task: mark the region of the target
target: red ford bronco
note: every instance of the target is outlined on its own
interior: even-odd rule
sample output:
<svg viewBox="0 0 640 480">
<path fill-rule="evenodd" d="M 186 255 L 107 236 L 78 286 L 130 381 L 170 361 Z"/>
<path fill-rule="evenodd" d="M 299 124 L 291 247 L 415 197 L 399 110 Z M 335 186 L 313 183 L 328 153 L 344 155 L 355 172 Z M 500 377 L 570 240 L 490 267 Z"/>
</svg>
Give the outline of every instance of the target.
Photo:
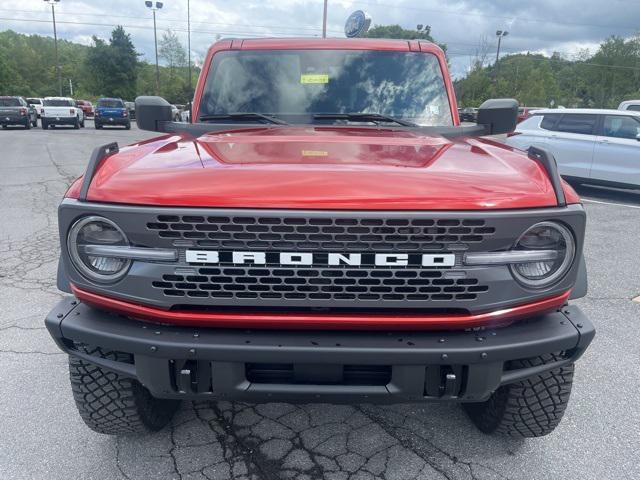
<svg viewBox="0 0 640 480">
<path fill-rule="evenodd" d="M 477 126 L 459 126 L 456 102 L 443 51 L 425 41 L 313 39 L 222 40 L 210 48 L 195 93 L 191 123 L 172 123 L 171 106 L 160 97 L 138 97 L 136 104 L 138 126 L 164 135 L 123 148 L 114 143 L 95 149 L 85 174 L 71 186 L 59 208 L 61 252 L 57 286 L 74 296 L 61 301 L 46 318 L 46 326 L 60 348 L 68 353 L 72 390 L 80 414 L 90 428 L 109 435 L 157 430 L 167 424 L 182 399 L 238 399 L 251 402 L 460 402 L 481 431 L 528 437 L 546 435 L 558 425 L 569 400 L 575 363 L 596 334 L 593 325 L 569 300 L 586 295 L 587 284 L 582 250 L 586 215 L 575 192 L 560 179 L 553 156 L 541 149 L 519 152 L 483 136 L 513 131 L 519 107 L 514 99 L 489 100 L 479 109 Z"/>
</svg>

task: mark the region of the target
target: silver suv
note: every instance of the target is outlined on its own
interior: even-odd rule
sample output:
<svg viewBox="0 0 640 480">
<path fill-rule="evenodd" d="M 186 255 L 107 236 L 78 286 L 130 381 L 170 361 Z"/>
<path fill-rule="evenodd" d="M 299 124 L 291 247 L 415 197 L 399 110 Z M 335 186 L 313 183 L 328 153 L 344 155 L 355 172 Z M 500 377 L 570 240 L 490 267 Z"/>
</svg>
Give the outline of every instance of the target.
<svg viewBox="0 0 640 480">
<path fill-rule="evenodd" d="M 518 125 L 514 133 L 510 134 L 506 142 L 511 146 L 525 150 L 532 146 L 548 149 L 555 156 L 562 176 L 577 183 L 587 183 L 626 188 L 640 188 L 640 113 L 629 110 L 571 109 L 547 109 L 537 111 L 529 118 Z"/>
</svg>

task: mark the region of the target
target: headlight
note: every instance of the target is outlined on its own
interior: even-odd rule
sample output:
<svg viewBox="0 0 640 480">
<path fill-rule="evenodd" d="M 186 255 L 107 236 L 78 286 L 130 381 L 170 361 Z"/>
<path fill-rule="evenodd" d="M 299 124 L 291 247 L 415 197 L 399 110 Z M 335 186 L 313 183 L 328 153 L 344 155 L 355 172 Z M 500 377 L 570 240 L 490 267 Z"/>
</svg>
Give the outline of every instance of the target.
<svg viewBox="0 0 640 480">
<path fill-rule="evenodd" d="M 129 246 L 128 239 L 119 227 L 113 222 L 103 217 L 92 216 L 80 219 L 71 228 L 68 235 L 67 245 L 70 257 L 77 270 L 84 276 L 91 281 L 104 283 L 116 281 L 125 275 L 131 263 L 131 259 L 88 255 L 85 247 L 94 245 L 105 246 Z"/>
<path fill-rule="evenodd" d="M 516 279 L 526 286 L 532 288 L 542 288 L 550 286 L 560 280 L 570 269 L 575 256 L 575 240 L 569 229 L 558 223 L 552 222 L 541 222 L 528 229 L 517 241 L 513 251 L 523 250 L 528 251 L 544 250 L 558 252 L 553 260 L 535 261 L 523 263 L 515 263 L 511 265 L 512 272 Z"/>
</svg>

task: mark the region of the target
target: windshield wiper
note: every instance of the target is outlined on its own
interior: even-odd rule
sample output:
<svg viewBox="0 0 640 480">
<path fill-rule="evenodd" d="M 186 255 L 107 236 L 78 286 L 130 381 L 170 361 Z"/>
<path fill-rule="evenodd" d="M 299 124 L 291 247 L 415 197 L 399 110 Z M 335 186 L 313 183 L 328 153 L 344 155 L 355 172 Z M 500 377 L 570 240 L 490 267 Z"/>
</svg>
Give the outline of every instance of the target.
<svg viewBox="0 0 640 480">
<path fill-rule="evenodd" d="M 395 123 L 403 126 L 412 127 L 418 127 L 419 125 L 413 122 L 386 115 L 375 113 L 324 113 L 320 114 L 314 114 L 313 118 L 318 120 L 323 119 L 331 120 L 329 119 L 366 122 L 384 122 Z"/>
<path fill-rule="evenodd" d="M 204 115 L 200 116 L 198 120 L 203 121 L 230 120 L 235 121 L 258 120 L 262 120 L 272 124 L 284 125 L 288 125 L 288 123 L 280 119 L 268 114 L 257 113 L 253 112 L 240 112 L 236 113 L 218 114 Z"/>
</svg>

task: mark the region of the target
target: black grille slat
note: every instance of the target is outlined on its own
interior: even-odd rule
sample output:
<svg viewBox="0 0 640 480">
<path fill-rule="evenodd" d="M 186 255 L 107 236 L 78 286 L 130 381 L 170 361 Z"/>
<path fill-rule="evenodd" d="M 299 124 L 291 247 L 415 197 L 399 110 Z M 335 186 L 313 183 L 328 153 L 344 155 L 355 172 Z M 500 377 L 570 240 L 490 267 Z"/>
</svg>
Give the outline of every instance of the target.
<svg viewBox="0 0 640 480">
<path fill-rule="evenodd" d="M 195 241 L 198 246 L 214 248 L 230 247 L 242 249 L 261 248 L 267 250 L 284 248 L 295 251 L 329 250 L 362 251 L 386 250 L 395 252 L 428 250 L 433 251 L 444 250 L 448 243 L 479 243 L 496 234 L 495 227 L 487 225 L 482 219 L 405 219 L 345 218 L 230 216 L 160 215 L 145 225 L 161 238 L 181 238 Z M 204 241 L 201 232 L 207 236 Z"/>
</svg>

